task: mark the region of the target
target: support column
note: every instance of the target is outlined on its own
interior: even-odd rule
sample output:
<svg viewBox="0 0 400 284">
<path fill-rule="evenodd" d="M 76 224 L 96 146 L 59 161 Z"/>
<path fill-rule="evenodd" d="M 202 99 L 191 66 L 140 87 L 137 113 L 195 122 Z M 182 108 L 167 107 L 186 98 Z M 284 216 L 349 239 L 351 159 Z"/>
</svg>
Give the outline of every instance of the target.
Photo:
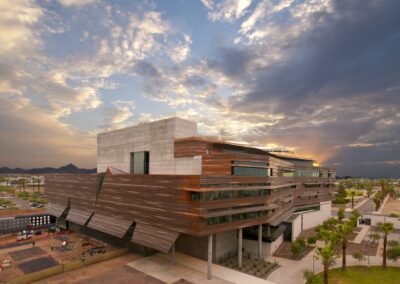
<svg viewBox="0 0 400 284">
<path fill-rule="evenodd" d="M 241 268 L 242 266 L 242 230 L 244 229 L 240 228 L 239 230 L 238 237 L 238 267 Z"/>
<path fill-rule="evenodd" d="M 258 227 L 258 259 L 261 260 L 262 258 L 262 225 L 261 223 Z"/>
<path fill-rule="evenodd" d="M 267 232 L 266 230 L 267 236 L 270 236 L 270 224 L 267 224 L 266 228 Z"/>
<path fill-rule="evenodd" d="M 171 260 L 172 264 L 175 264 L 176 259 L 175 250 L 175 243 L 174 243 L 171 248 Z"/>
<path fill-rule="evenodd" d="M 212 270 L 211 272 L 212 264 L 212 254 L 213 248 L 212 250 L 213 242 L 213 236 L 211 233 L 208 237 L 208 258 L 207 275 L 207 279 L 210 280 L 212 279 Z"/>
</svg>

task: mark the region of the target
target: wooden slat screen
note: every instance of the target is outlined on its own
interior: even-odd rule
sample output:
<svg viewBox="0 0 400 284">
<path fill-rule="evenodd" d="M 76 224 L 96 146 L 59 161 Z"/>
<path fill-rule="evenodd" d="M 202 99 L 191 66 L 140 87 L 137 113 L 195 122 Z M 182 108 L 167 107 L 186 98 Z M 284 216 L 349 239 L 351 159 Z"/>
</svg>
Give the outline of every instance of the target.
<svg viewBox="0 0 400 284">
<path fill-rule="evenodd" d="M 70 208 L 70 209 L 66 218 L 66 220 L 67 220 L 80 225 L 84 225 L 88 220 L 92 214 L 92 212 L 88 211 L 86 211 L 74 208 Z"/>
<path fill-rule="evenodd" d="M 171 249 L 171 247 L 179 236 L 178 232 L 158 227 L 148 224 L 136 223 L 134 233 L 131 241 L 154 249 L 166 253 Z"/>
<path fill-rule="evenodd" d="M 48 214 L 49 214 L 58 218 L 61 216 L 67 207 L 67 205 L 66 204 L 62 205 L 60 204 L 50 203 L 47 209 Z"/>
<path fill-rule="evenodd" d="M 133 222 L 117 218 L 95 213 L 88 224 L 88 227 L 117 237 L 122 238 L 128 230 L 129 229 Z"/>
</svg>

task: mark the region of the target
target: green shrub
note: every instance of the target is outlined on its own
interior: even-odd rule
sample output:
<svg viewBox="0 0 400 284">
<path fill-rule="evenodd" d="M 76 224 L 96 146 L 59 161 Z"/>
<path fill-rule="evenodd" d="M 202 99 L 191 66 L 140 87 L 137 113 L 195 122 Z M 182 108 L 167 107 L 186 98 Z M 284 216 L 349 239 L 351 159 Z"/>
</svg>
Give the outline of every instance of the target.
<svg viewBox="0 0 400 284">
<path fill-rule="evenodd" d="M 399 218 L 400 216 L 400 214 L 396 213 L 392 213 L 388 216 L 390 217 Z"/>
<path fill-rule="evenodd" d="M 311 236 L 307 238 L 307 244 L 310 245 L 308 246 L 315 245 L 317 240 L 316 236 Z"/>
<path fill-rule="evenodd" d="M 17 193 L 17 197 L 21 198 L 25 200 L 28 200 L 30 198 L 30 194 L 28 192 L 22 191 L 24 192 L 19 192 Z"/>
<path fill-rule="evenodd" d="M 350 200 L 350 199 L 339 196 L 338 195 L 334 201 L 333 199 L 333 203 L 336 204 L 345 204 L 351 201 Z"/>
<path fill-rule="evenodd" d="M 396 247 L 400 245 L 399 241 L 395 240 L 389 240 L 388 242 L 388 246 L 391 248 Z"/>
<path fill-rule="evenodd" d="M 15 193 L 15 189 L 13 187 L 5 186 L 0 186 L 0 192 L 4 192 L 6 193 L 13 194 Z"/>
<path fill-rule="evenodd" d="M 387 249 L 387 255 L 388 259 L 392 260 L 397 261 L 397 260 L 400 256 L 400 246 L 395 246 L 397 247 L 394 247 Z"/>
<path fill-rule="evenodd" d="M 298 256 L 302 255 L 301 254 L 301 245 L 298 241 L 294 241 L 291 246 L 291 250 L 293 254 L 293 255 Z"/>
<path fill-rule="evenodd" d="M 32 195 L 34 197 L 39 197 L 44 196 L 44 192 L 40 191 L 35 191 L 37 192 L 33 192 Z"/>
<path fill-rule="evenodd" d="M 7 199 L 1 199 L 0 197 L 0 206 L 7 206 L 12 207 L 10 206 L 15 206 L 15 204 L 11 201 Z"/>
<path fill-rule="evenodd" d="M 303 273 L 303 277 L 304 277 L 306 281 L 304 282 L 307 284 L 312 284 L 317 283 L 317 278 L 313 271 L 308 270 L 304 270 Z"/>
</svg>

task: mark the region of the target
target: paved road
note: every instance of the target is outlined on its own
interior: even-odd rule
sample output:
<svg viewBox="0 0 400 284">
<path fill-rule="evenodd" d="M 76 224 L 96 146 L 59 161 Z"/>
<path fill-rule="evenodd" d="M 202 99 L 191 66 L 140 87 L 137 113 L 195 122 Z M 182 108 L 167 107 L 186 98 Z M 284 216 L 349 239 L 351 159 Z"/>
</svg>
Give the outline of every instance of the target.
<svg viewBox="0 0 400 284">
<path fill-rule="evenodd" d="M 362 214 L 369 214 L 373 213 L 375 205 L 373 201 L 373 198 L 371 198 L 363 204 L 358 208 L 356 209 Z"/>
<path fill-rule="evenodd" d="M 375 205 L 373 201 L 373 198 L 370 198 L 360 206 L 358 208 L 354 208 L 356 209 L 362 214 L 372 214 L 374 210 Z M 337 216 L 337 210 L 332 210 L 331 213 L 332 216 Z M 348 218 L 350 216 L 351 212 L 347 211 L 345 213 L 346 218 Z"/>
</svg>

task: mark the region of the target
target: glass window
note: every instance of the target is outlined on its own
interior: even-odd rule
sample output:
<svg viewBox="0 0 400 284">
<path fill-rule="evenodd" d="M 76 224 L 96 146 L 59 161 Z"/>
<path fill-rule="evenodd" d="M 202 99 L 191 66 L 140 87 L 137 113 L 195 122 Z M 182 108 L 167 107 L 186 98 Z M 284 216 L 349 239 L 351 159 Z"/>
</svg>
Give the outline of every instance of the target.
<svg viewBox="0 0 400 284">
<path fill-rule="evenodd" d="M 233 164 L 250 165 L 266 167 L 270 165 L 269 164 L 265 162 L 261 162 L 245 161 L 232 161 L 232 165 Z"/>
<path fill-rule="evenodd" d="M 136 174 L 149 174 L 149 152 L 145 151 L 143 152 L 139 152 L 131 153 L 131 173 Z"/>
<path fill-rule="evenodd" d="M 268 176 L 269 172 L 268 169 L 264 168 L 260 168 L 246 167 L 233 166 L 231 172 L 232 170 L 232 175 L 247 176 Z"/>
</svg>

